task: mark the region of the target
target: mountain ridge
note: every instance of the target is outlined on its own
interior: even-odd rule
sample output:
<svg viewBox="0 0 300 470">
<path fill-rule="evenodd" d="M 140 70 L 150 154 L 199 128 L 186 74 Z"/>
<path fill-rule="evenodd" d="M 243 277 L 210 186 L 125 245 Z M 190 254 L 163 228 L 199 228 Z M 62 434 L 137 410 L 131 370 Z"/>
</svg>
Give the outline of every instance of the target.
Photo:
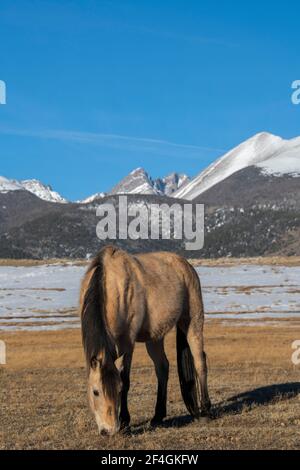
<svg viewBox="0 0 300 470">
<path fill-rule="evenodd" d="M 68 203 L 67 199 L 63 198 L 58 192 L 54 191 L 50 185 L 47 185 L 36 179 L 19 180 L 9 179 L 0 175 L 0 193 L 5 193 L 11 191 L 17 191 L 24 190 L 29 192 L 35 195 L 41 199 L 49 202 L 64 203 Z"/>
<path fill-rule="evenodd" d="M 126 176 L 116 185 L 112 189 L 109 193 L 102 192 L 98 192 L 87 197 L 81 200 L 69 201 L 57 192 L 53 190 L 51 186 L 47 185 L 36 179 L 19 180 L 9 179 L 0 175 L 0 193 L 4 193 L 10 191 L 25 190 L 30 192 L 45 201 L 59 203 L 66 203 L 89 204 L 94 201 L 102 198 L 108 195 L 119 194 L 134 194 L 163 195 L 170 196 L 180 187 L 189 181 L 189 177 L 182 173 L 179 174 L 175 172 L 161 178 L 154 179 L 142 168 L 137 168 L 131 172 Z"/>
<path fill-rule="evenodd" d="M 262 256 L 281 254 L 291 256 L 300 254 L 300 138 L 286 140 L 265 133 L 261 133 L 249 139 L 219 159 L 202 172 L 189 182 L 184 175 L 175 173 L 163 178 L 153 179 L 141 168 L 134 170 L 120 182 L 113 195 L 100 193 L 91 196 L 82 201 L 58 203 L 57 199 L 49 201 L 41 199 L 34 193 L 40 186 L 30 180 L 31 193 L 18 181 L 0 177 L 0 256 L 10 258 L 84 257 L 88 254 L 94 254 L 106 242 L 98 240 L 96 233 L 97 219 L 96 210 L 100 202 L 113 204 L 118 214 L 119 193 L 128 194 L 128 203 L 145 207 L 152 203 L 170 205 L 176 203 L 184 207 L 185 203 L 205 204 L 205 238 L 203 250 L 195 252 L 184 252 L 182 240 L 113 240 L 117 245 L 132 252 L 166 250 L 179 252 L 189 257 L 204 258 Z M 187 189 L 193 193 L 191 198 L 174 197 L 178 191 L 186 192 Z M 146 184 L 150 194 L 138 193 Z M 237 162 L 239 156 L 244 156 L 241 162 Z M 44 184 L 42 189 L 50 189 Z M 167 190 L 171 192 L 170 196 L 166 195 Z M 173 190 L 180 185 L 179 191 Z"/>
<path fill-rule="evenodd" d="M 173 172 L 166 176 L 154 179 L 147 173 L 145 169 L 140 167 L 133 170 L 123 178 L 107 193 L 100 191 L 85 198 L 74 202 L 80 204 L 88 204 L 107 195 L 120 194 L 128 194 L 163 195 L 192 200 L 233 174 L 244 168 L 255 166 L 260 168 L 267 174 L 274 174 L 279 176 L 283 174 L 300 174 L 300 137 L 285 139 L 267 132 L 260 132 L 241 143 L 213 162 L 193 178 L 189 178 L 186 174 Z M 50 186 L 45 184 L 38 180 L 10 180 L 4 177 L 0 177 L 0 192 L 25 189 L 47 201 L 59 203 L 71 202 L 63 197 Z"/>
</svg>

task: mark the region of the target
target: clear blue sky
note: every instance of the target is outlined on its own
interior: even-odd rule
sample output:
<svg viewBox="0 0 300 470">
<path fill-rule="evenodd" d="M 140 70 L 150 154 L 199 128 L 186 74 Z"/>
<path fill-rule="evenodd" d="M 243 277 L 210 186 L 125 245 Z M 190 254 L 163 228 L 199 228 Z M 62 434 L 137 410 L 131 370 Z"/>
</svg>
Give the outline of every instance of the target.
<svg viewBox="0 0 300 470">
<path fill-rule="evenodd" d="M 50 184 L 67 198 L 77 199 L 98 191 L 107 190 L 135 167 L 142 166 L 155 178 L 175 170 L 194 175 L 225 151 L 257 132 L 264 130 L 289 138 L 300 134 L 300 106 L 291 105 L 291 82 L 300 78 L 300 1 L 242 1 L 111 0 L 59 0 L 0 0 L 0 78 L 7 84 L 7 105 L 0 105 L 0 175 L 18 179 L 37 178 Z"/>
</svg>

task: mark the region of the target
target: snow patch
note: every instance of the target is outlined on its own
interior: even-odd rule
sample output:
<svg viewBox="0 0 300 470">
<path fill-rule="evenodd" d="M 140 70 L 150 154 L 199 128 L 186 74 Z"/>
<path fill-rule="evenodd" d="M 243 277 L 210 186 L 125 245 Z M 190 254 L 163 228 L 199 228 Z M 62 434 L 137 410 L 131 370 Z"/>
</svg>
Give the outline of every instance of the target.
<svg viewBox="0 0 300 470">
<path fill-rule="evenodd" d="M 238 265 L 223 267 L 219 266 L 213 267 L 203 266 L 196 268 L 202 285 L 206 316 L 211 319 L 234 319 L 238 322 L 242 319 L 256 320 L 270 318 L 293 318 L 300 317 L 298 289 L 299 285 L 300 267 Z M 42 330 L 59 329 L 79 327 L 80 323 L 76 310 L 79 296 L 80 282 L 86 270 L 86 266 L 76 266 L 71 264 L 64 266 L 60 264 L 29 267 L 0 267 L 0 294 L 1 298 L 0 311 L 0 330 Z"/>
<path fill-rule="evenodd" d="M 14 180 L 10 180 L 2 176 L 0 176 L 0 192 L 2 193 L 6 193 L 10 191 L 13 191 L 20 190 L 24 189 L 20 183 Z"/>
</svg>

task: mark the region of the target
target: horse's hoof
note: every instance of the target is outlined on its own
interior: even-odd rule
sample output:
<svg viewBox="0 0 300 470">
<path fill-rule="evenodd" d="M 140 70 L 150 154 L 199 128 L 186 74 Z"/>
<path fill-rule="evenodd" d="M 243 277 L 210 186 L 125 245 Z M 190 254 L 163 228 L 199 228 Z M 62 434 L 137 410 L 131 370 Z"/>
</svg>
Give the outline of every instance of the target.
<svg viewBox="0 0 300 470">
<path fill-rule="evenodd" d="M 162 425 L 163 423 L 163 418 L 155 417 L 150 421 L 150 426 L 153 427 L 157 427 Z"/>
<path fill-rule="evenodd" d="M 197 419 L 203 423 L 203 424 L 207 424 L 211 422 L 212 421 L 212 417 L 207 413 L 203 414 L 202 416 L 201 413 Z"/>
</svg>

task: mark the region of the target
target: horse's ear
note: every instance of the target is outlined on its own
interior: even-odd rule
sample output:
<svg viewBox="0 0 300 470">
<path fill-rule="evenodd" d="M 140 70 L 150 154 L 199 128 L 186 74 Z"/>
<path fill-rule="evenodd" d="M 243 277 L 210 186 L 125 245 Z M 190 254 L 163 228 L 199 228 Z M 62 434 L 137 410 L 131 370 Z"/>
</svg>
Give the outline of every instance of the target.
<svg viewBox="0 0 300 470">
<path fill-rule="evenodd" d="M 119 372 L 121 372 L 123 368 L 123 366 L 124 354 L 123 354 L 115 360 L 115 365 L 117 368 Z"/>
</svg>

